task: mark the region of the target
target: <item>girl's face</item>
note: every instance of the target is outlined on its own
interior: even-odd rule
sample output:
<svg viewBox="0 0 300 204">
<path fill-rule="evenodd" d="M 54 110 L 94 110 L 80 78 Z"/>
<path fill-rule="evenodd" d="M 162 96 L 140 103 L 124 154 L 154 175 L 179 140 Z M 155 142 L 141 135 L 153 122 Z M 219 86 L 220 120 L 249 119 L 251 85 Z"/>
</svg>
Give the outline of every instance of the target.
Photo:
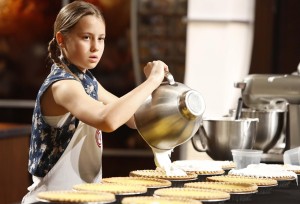
<svg viewBox="0 0 300 204">
<path fill-rule="evenodd" d="M 75 65 L 83 71 L 94 68 L 99 62 L 102 56 L 104 49 L 105 29 L 105 25 L 102 19 L 98 17 L 91 15 L 83 16 L 69 33 L 65 36 L 63 36 L 63 42 L 61 46 L 65 57 L 67 58 L 69 62 Z"/>
</svg>

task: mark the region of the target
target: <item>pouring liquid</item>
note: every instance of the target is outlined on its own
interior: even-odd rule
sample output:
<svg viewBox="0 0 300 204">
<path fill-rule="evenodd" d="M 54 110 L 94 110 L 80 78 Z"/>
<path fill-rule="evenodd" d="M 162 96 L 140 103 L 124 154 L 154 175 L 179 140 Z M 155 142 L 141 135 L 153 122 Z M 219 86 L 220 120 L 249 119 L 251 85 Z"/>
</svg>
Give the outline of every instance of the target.
<svg viewBox="0 0 300 204">
<path fill-rule="evenodd" d="M 170 158 L 172 150 L 174 149 L 168 150 L 161 150 L 151 147 L 154 155 L 154 159 L 157 169 L 161 169 L 165 171 L 167 176 L 185 176 L 187 175 L 186 172 L 173 163 L 172 163 Z"/>
</svg>

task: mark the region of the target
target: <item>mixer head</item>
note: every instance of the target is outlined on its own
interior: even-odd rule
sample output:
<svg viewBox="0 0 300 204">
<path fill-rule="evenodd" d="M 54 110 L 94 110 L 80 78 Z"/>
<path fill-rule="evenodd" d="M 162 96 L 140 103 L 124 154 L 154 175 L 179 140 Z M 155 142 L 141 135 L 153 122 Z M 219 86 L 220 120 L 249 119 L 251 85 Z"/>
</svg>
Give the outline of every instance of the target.
<svg viewBox="0 0 300 204">
<path fill-rule="evenodd" d="M 241 82 L 235 83 L 235 87 L 241 89 L 241 93 L 242 97 L 244 103 L 247 107 L 260 110 L 269 109 L 279 108 L 288 104 L 300 104 L 300 75 L 285 75 L 263 74 L 252 74 L 254 75 L 249 75 Z"/>
</svg>

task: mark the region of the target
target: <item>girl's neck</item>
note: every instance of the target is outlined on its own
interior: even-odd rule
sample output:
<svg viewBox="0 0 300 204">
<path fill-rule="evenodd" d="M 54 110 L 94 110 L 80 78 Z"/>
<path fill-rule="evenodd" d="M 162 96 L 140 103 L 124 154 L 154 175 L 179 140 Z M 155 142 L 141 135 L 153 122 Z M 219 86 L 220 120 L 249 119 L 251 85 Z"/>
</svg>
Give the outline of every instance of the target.
<svg viewBox="0 0 300 204">
<path fill-rule="evenodd" d="M 67 58 L 63 57 L 62 59 L 63 63 L 65 63 L 70 69 L 72 66 L 72 69 L 75 69 L 83 73 L 86 73 L 86 69 L 82 68 L 79 67 L 74 64 L 71 63 Z"/>
</svg>

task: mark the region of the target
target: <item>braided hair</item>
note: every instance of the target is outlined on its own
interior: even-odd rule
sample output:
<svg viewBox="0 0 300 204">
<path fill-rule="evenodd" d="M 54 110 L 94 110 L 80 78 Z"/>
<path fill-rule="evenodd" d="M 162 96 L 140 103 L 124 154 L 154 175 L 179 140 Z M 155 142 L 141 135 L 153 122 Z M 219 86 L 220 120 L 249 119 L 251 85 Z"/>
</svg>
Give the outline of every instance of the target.
<svg viewBox="0 0 300 204">
<path fill-rule="evenodd" d="M 89 15 L 93 15 L 102 19 L 103 22 L 105 22 L 102 14 L 98 8 L 94 5 L 90 3 L 81 0 L 77 0 L 69 4 L 68 4 L 61 9 L 56 18 L 54 25 L 54 30 L 53 37 L 49 43 L 48 48 L 48 59 L 50 60 L 51 64 L 55 63 L 59 67 L 63 69 L 72 74 L 70 70 L 67 65 L 68 60 L 64 58 L 63 53 L 55 37 L 57 32 L 61 32 L 63 36 L 66 36 L 72 29 L 82 17 Z"/>
</svg>

